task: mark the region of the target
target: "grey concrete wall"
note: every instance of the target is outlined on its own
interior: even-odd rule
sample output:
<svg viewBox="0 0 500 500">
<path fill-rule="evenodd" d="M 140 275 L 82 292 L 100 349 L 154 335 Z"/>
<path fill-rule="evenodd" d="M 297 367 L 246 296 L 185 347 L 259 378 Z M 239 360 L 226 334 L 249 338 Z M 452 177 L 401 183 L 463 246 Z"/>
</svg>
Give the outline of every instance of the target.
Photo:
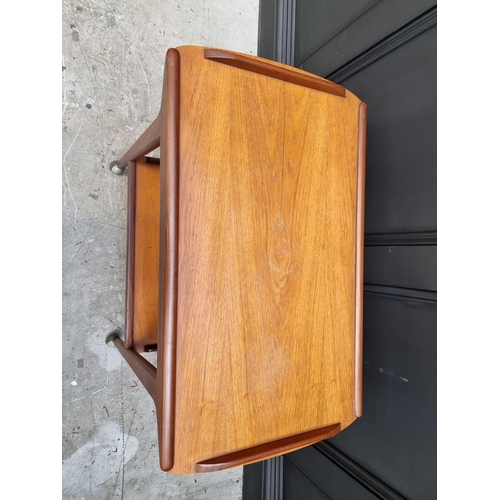
<svg viewBox="0 0 500 500">
<path fill-rule="evenodd" d="M 108 164 L 119 157 L 139 136 L 158 114 L 160 102 L 164 59 L 168 47 L 190 44 L 221 47 L 256 55 L 258 0 L 159 1 L 69 0 L 63 2 L 62 117 L 63 157 L 63 372 L 62 383 L 63 405 L 63 499 L 103 499 L 114 498 L 137 499 L 241 499 L 242 468 L 210 474 L 179 477 L 159 470 L 155 409 L 150 397 L 116 350 L 105 346 L 104 340 L 108 332 L 119 326 L 123 327 L 125 302 L 126 176 L 116 176 L 109 171 Z"/>
</svg>

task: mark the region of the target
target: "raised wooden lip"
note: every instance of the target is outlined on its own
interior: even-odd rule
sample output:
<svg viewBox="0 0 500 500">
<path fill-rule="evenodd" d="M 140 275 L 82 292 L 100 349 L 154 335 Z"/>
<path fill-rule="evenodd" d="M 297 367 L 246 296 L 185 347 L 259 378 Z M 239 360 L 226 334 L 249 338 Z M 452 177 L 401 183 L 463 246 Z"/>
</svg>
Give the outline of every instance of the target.
<svg viewBox="0 0 500 500">
<path fill-rule="evenodd" d="M 334 424 L 266 443 L 228 454 L 198 462 L 195 466 L 195 472 L 200 473 L 218 471 L 240 465 L 244 465 L 273 457 L 314 443 L 332 437 L 341 431 L 341 423 Z"/>
<path fill-rule="evenodd" d="M 244 55 L 217 49 L 204 49 L 204 58 L 231 66 L 287 82 L 327 93 L 333 95 L 341 97 L 346 97 L 346 90 L 341 86 L 330 81 L 311 74 L 307 74 L 271 64 L 262 59 L 255 59 Z"/>
<path fill-rule="evenodd" d="M 362 387 L 363 365 L 363 299 L 364 243 L 365 195 L 365 174 L 366 152 L 366 104 L 362 102 L 359 107 L 358 150 L 357 181 L 356 241 L 356 250 L 355 305 L 355 351 L 354 388 L 355 393 L 354 412 L 356 417 L 362 417 Z"/>
<path fill-rule="evenodd" d="M 159 293 L 158 356 L 157 361 L 158 370 L 157 385 L 157 414 L 161 470 L 168 471 L 174 466 L 175 422 L 175 387 L 177 319 L 178 259 L 178 244 L 179 222 L 178 212 L 179 202 L 179 135 L 180 113 L 180 52 L 176 49 L 168 49 L 165 68 L 166 93 L 164 90 L 165 101 L 162 105 L 161 113 L 165 113 L 166 119 L 162 121 L 161 137 L 163 146 L 160 151 L 160 183 L 161 187 L 160 222 L 160 249 L 166 249 L 160 252 Z"/>
<path fill-rule="evenodd" d="M 135 219 L 136 197 L 136 161 L 128 161 L 128 207 L 127 226 L 126 271 L 126 308 L 125 323 L 124 346 L 128 349 L 132 347 L 133 343 L 133 324 L 134 302 L 134 291 L 135 247 Z"/>
</svg>

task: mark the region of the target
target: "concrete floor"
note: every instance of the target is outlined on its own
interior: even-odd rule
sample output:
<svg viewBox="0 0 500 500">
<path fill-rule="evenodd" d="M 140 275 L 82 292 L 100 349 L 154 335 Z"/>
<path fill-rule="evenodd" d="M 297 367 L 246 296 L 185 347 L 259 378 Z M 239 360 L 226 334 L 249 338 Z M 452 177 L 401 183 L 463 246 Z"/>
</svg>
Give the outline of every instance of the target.
<svg viewBox="0 0 500 500">
<path fill-rule="evenodd" d="M 74 499 L 232 499 L 241 498 L 242 468 L 210 474 L 179 476 L 161 472 L 158 463 L 156 416 L 152 400 L 114 348 L 105 347 L 104 339 L 111 330 L 124 324 L 126 211 L 127 176 L 115 176 L 108 169 L 109 163 L 119 157 L 139 136 L 159 111 L 164 60 L 167 48 L 188 44 L 214 46 L 256 55 L 258 0 L 177 0 L 145 0 L 141 2 L 129 0 L 69 0 L 63 2 L 62 118 L 63 126 L 63 441 L 63 499 Z"/>
</svg>

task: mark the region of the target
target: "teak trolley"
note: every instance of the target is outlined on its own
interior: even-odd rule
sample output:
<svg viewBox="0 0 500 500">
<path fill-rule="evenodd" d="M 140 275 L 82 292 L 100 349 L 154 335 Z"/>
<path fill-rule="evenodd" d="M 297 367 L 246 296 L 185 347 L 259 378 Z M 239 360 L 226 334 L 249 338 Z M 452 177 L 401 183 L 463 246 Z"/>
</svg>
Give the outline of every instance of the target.
<svg viewBox="0 0 500 500">
<path fill-rule="evenodd" d="M 157 118 L 112 169 L 121 172 L 127 165 L 129 186 L 126 326 L 124 340 L 115 335 L 111 339 L 156 403 L 161 469 L 180 474 L 213 471 L 270 458 L 333 436 L 352 423 L 362 413 L 362 298 L 366 105 L 343 87 L 303 71 L 256 57 L 211 48 L 184 46 L 167 52 L 161 109 Z M 139 353 L 157 349 L 157 368 Z M 160 145 L 160 159 L 144 156 Z"/>
</svg>

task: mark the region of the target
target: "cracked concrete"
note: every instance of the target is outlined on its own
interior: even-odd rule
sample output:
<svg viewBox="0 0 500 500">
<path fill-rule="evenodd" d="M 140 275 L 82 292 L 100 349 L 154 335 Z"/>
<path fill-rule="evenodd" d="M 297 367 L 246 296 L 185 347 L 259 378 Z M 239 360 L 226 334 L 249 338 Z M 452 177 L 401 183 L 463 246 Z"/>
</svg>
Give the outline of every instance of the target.
<svg viewBox="0 0 500 500">
<path fill-rule="evenodd" d="M 62 165 L 63 237 L 63 369 L 62 384 L 63 406 L 63 499 L 241 499 L 242 469 L 238 468 L 210 474 L 179 477 L 159 470 L 155 410 L 152 400 L 129 368 L 115 350 L 105 346 L 104 339 L 110 331 L 124 323 L 126 210 L 127 177 L 113 175 L 108 168 L 109 163 L 119 157 L 139 136 L 158 114 L 160 102 L 164 59 L 168 47 L 191 44 L 226 48 L 256 55 L 258 0 L 181 1 L 147 0 L 143 2 L 104 0 L 73 1 L 63 1 L 62 113 L 63 137 Z"/>
</svg>

